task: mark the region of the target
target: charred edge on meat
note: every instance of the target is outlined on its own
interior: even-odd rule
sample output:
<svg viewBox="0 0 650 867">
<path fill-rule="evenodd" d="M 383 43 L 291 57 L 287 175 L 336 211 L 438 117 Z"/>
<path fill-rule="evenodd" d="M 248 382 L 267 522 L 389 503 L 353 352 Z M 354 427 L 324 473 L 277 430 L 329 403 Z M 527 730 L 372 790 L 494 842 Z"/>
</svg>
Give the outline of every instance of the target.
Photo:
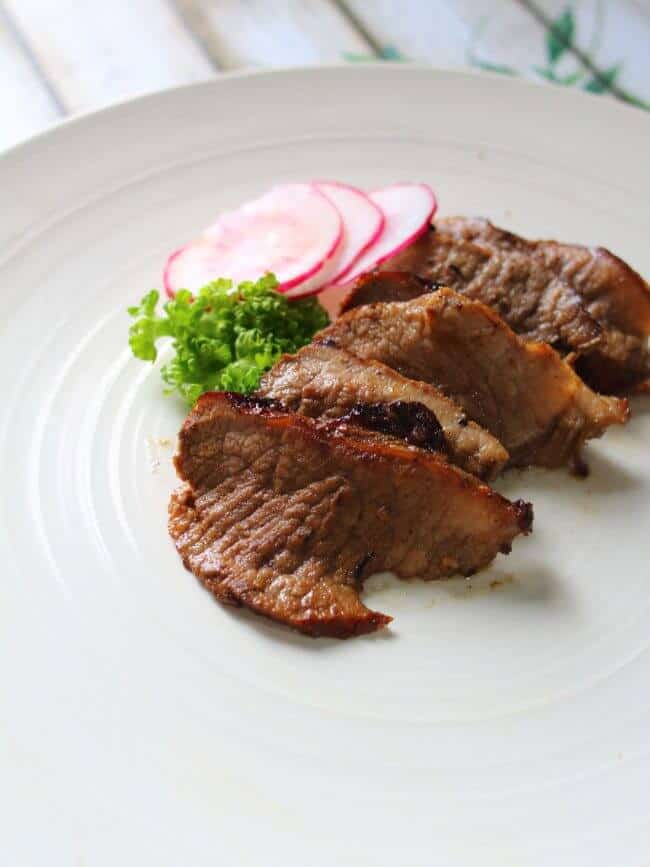
<svg viewBox="0 0 650 867">
<path fill-rule="evenodd" d="M 390 403 L 358 403 L 340 421 L 351 423 L 404 440 L 410 444 L 429 451 L 442 452 L 448 455 L 449 450 L 442 426 L 433 412 L 421 403 L 397 400 Z"/>
<path fill-rule="evenodd" d="M 575 478 L 584 479 L 590 476 L 590 468 L 583 455 L 578 451 L 571 457 L 570 468 L 571 473 Z"/>
<path fill-rule="evenodd" d="M 532 504 L 521 499 L 517 499 L 513 504 L 517 511 L 517 523 L 519 527 L 524 534 L 527 534 L 531 532 L 533 523 L 533 517 L 534 517 Z"/>
<path fill-rule="evenodd" d="M 423 290 L 423 294 L 431 293 L 445 287 L 447 284 L 443 282 L 426 278 L 416 274 L 412 275 L 421 286 Z"/>
<path fill-rule="evenodd" d="M 363 572 L 365 568 L 375 556 L 375 552 L 371 551 L 364 554 L 357 562 L 354 567 L 353 573 L 355 580 L 359 581 L 362 577 Z"/>
</svg>

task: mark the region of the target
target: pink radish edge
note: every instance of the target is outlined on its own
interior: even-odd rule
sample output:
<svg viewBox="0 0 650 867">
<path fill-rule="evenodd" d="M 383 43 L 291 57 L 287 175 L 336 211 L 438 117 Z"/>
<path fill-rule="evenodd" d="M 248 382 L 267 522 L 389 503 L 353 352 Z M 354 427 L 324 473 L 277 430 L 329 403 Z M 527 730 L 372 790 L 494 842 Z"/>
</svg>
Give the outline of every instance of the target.
<svg viewBox="0 0 650 867">
<path fill-rule="evenodd" d="M 184 246 L 177 249 L 170 254 L 165 265 L 163 273 L 163 285 L 167 296 L 172 300 L 175 296 L 175 290 L 172 289 L 169 282 L 169 270 L 173 262 L 184 249 Z"/>
<path fill-rule="evenodd" d="M 326 201 L 334 210 L 338 216 L 339 230 L 336 238 L 329 249 L 325 254 L 322 260 L 314 265 L 310 271 L 291 280 L 278 285 L 278 291 L 284 293 L 288 290 L 302 284 L 319 272 L 332 258 L 340 245 L 344 231 L 343 221 L 340 213 L 334 204 L 318 188 L 314 182 L 307 182 L 305 185 L 310 187 L 315 193 Z M 305 297 L 320 291 L 320 287 L 312 291 L 308 290 L 304 296 L 296 294 L 294 298 Z"/>
<path fill-rule="evenodd" d="M 406 247 L 413 243 L 427 231 L 437 210 L 438 204 L 436 196 L 433 190 L 429 185 L 424 183 L 410 184 L 407 182 L 401 182 L 389 186 L 399 186 L 406 185 L 419 187 L 427 192 L 431 199 L 430 212 L 420 228 L 388 254 L 380 258 L 375 264 L 375 266 L 380 264 L 392 256 L 397 254 Z M 384 188 L 379 188 L 368 193 L 370 196 Z"/>
<path fill-rule="evenodd" d="M 347 280 L 338 285 L 346 286 L 350 284 L 361 275 L 367 273 L 414 242 L 426 232 L 437 209 L 437 200 L 433 191 L 429 185 L 422 183 L 414 183 L 402 182 L 374 190 L 367 195 L 371 197 L 386 190 L 402 187 L 418 188 L 426 193 L 430 205 L 423 214 L 421 224 L 405 238 L 394 247 L 372 260 L 364 267 L 358 270 L 353 266 Z M 375 243 L 381 242 L 382 239 L 380 235 Z M 359 259 L 355 265 L 359 265 Z"/>
<path fill-rule="evenodd" d="M 377 224 L 372 234 L 342 270 L 331 278 L 331 282 L 325 285 L 336 285 L 353 267 L 366 251 L 368 251 L 382 233 L 385 223 L 385 217 L 381 208 L 361 189 L 353 185 L 336 181 L 324 180 L 313 181 L 320 189 L 320 185 L 340 188 L 349 191 L 363 199 L 375 212 L 377 216 Z M 327 197 L 326 189 L 321 191 Z M 335 202 L 332 202 L 333 206 L 338 208 Z M 343 221 L 344 229 L 346 228 L 344 219 Z"/>
<path fill-rule="evenodd" d="M 263 257 L 259 264 L 259 274 L 246 277 L 228 274 L 228 268 L 220 269 L 216 266 L 213 274 L 208 266 L 204 282 L 221 277 L 233 276 L 234 282 L 244 279 L 255 279 L 270 271 L 275 271 L 279 277 L 278 291 L 297 297 L 315 293 L 322 283 L 330 279 L 330 273 L 335 273 L 334 260 L 344 235 L 343 221 L 340 212 L 329 198 L 312 182 L 282 185 L 271 189 L 260 197 L 218 217 L 214 226 L 227 225 L 229 221 L 237 222 L 237 213 L 241 214 L 244 225 L 247 218 L 255 221 L 254 211 L 246 215 L 245 209 L 263 202 L 267 197 L 280 196 L 279 215 L 282 211 L 282 188 L 301 188 L 312 197 L 310 216 L 306 218 L 318 235 L 317 224 L 311 223 L 314 216 L 313 208 L 326 214 L 329 224 L 327 234 L 322 240 L 329 243 L 329 247 L 321 247 L 316 256 L 305 262 L 307 270 L 289 275 L 284 280 L 271 259 L 266 268 Z M 186 252 L 191 258 L 194 248 L 204 244 L 209 248 L 211 225 L 196 239 L 176 250 L 169 256 L 163 272 L 163 285 L 168 296 L 173 297 L 182 284 L 183 278 L 173 272 L 184 265 L 177 259 Z M 301 202 L 289 199 L 289 209 L 286 213 L 293 214 L 294 219 L 301 220 Z M 215 241 L 215 259 L 219 260 L 218 245 Z M 196 291 L 200 286 L 188 284 L 187 288 Z M 316 281 L 316 277 L 324 270 L 323 279 Z M 300 290 L 302 284 L 312 284 Z"/>
<path fill-rule="evenodd" d="M 376 267 L 414 242 L 426 231 L 437 208 L 437 201 L 432 189 L 427 184 L 397 183 L 375 190 L 368 195 L 354 186 L 333 181 L 314 181 L 303 184 L 326 201 L 338 217 L 338 232 L 336 237 L 322 259 L 315 263 L 311 269 L 279 285 L 278 289 L 289 298 L 295 299 L 317 295 L 324 289 L 349 285 L 353 280 Z M 333 278 L 327 275 L 324 280 L 301 291 L 299 287 L 304 283 L 309 282 L 330 264 L 340 246 L 345 230 L 345 226 L 340 212 L 335 203 L 316 185 L 320 183 L 345 188 L 366 199 L 380 215 L 381 219 L 373 235 L 339 274 L 335 273 Z M 426 217 L 418 228 L 396 246 L 369 263 L 366 267 L 354 274 L 354 267 L 381 237 L 387 221 L 381 207 L 370 197 L 375 193 L 402 186 L 407 187 L 417 187 L 426 192 L 431 204 Z M 175 260 L 189 244 L 174 251 L 169 257 L 163 273 L 163 283 L 167 296 L 172 298 L 176 295 L 170 284 L 169 272 Z M 348 281 L 340 282 L 342 276 L 348 275 L 351 270 L 353 274 Z"/>
</svg>

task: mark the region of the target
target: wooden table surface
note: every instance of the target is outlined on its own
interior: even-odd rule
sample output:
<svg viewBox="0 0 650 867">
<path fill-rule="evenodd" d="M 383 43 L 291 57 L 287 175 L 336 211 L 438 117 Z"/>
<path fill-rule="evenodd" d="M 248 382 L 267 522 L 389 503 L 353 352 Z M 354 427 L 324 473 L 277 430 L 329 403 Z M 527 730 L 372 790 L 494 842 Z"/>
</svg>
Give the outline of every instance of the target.
<svg viewBox="0 0 650 867">
<path fill-rule="evenodd" d="M 210 78 L 230 70 L 382 59 L 386 62 L 421 61 L 444 67 L 474 66 L 508 75 L 520 75 L 584 89 L 645 107 L 650 100 L 650 0 L 377 0 L 0 0 L 0 150 L 34 134 L 67 115 L 90 110 L 140 93 Z"/>
</svg>

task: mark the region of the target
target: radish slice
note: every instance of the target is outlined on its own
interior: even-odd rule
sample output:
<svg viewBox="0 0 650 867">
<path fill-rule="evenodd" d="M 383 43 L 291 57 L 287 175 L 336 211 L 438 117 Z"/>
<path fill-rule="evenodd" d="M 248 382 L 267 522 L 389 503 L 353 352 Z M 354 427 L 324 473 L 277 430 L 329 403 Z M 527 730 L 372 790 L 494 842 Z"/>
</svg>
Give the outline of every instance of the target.
<svg viewBox="0 0 650 867">
<path fill-rule="evenodd" d="M 340 282 L 359 258 L 377 239 L 381 233 L 385 222 L 382 210 L 363 192 L 357 188 L 346 184 L 327 182 L 316 182 L 316 186 L 335 206 L 343 219 L 344 233 L 338 260 L 339 269 L 331 278 L 332 283 Z"/>
<path fill-rule="evenodd" d="M 377 240 L 354 264 L 345 276 L 345 282 L 349 283 L 360 275 L 372 269 L 410 244 L 426 231 L 437 207 L 435 195 L 429 186 L 425 184 L 400 183 L 384 187 L 369 194 L 369 198 L 382 209 L 385 217 L 385 222 L 383 231 Z"/>
<path fill-rule="evenodd" d="M 319 293 L 323 287 L 332 283 L 334 276 L 341 270 L 339 265 L 345 231 L 341 221 L 341 230 L 337 244 L 330 257 L 325 259 L 317 270 L 305 279 L 301 280 L 298 284 L 287 288 L 280 285 L 279 290 L 288 297 L 294 299 L 305 297 Z"/>
<path fill-rule="evenodd" d="M 169 258 L 164 274 L 164 284 L 168 294 L 172 295 L 181 288 L 196 291 L 209 282 L 220 277 L 231 278 L 235 284 L 245 280 L 256 280 L 269 271 L 278 277 L 280 292 L 299 286 L 308 293 L 314 290 L 315 278 L 330 265 L 332 273 L 336 271 L 334 259 L 343 236 L 342 220 L 334 205 L 312 184 L 289 184 L 276 187 L 263 196 L 233 211 L 225 213 L 196 240 L 177 251 Z"/>
</svg>

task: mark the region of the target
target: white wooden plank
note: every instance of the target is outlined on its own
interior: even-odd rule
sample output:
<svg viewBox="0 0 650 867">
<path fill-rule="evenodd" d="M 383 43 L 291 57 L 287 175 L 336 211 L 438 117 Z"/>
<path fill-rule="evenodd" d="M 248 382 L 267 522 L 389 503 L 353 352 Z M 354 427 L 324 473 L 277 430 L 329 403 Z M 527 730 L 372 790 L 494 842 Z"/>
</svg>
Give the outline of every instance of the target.
<svg viewBox="0 0 650 867">
<path fill-rule="evenodd" d="M 419 0 L 404 0 L 399 5 L 390 0 L 341 0 L 384 48 L 396 48 L 406 59 L 432 63 L 437 66 L 461 66 L 470 62 L 472 53 L 496 65 L 510 66 L 527 73 L 535 64 L 543 59 L 544 27 L 528 11 L 513 0 L 432 0 L 424 4 Z"/>
<path fill-rule="evenodd" d="M 0 8 L 0 150 L 10 146 L 23 139 L 39 131 L 60 116 L 60 110 L 19 41 L 9 21 Z"/>
<path fill-rule="evenodd" d="M 163 0 L 59 0 L 5 0 L 5 4 L 46 76 L 68 110 L 75 111 L 90 108 L 145 91 L 204 79 L 213 74 L 213 66 L 174 10 Z"/>
<path fill-rule="evenodd" d="M 368 44 L 333 3 L 328 0 L 176 0 L 186 19 L 222 68 L 234 69 L 242 67 L 305 65 L 341 61 L 347 53 L 366 54 L 371 50 Z"/>
<path fill-rule="evenodd" d="M 588 73 L 579 59 L 569 52 L 558 58 L 551 69 L 548 62 L 547 27 L 521 3 L 510 0 L 430 0 L 425 4 L 417 0 L 404 0 L 399 4 L 389 0 L 339 0 L 349 8 L 381 47 L 397 50 L 406 59 L 429 62 L 437 66 L 474 66 L 488 70 L 519 75 L 545 81 L 555 76 L 562 84 L 575 80 L 588 81 Z"/>
<path fill-rule="evenodd" d="M 649 17 L 650 17 L 650 0 L 630 0 L 631 5 L 632 5 L 639 11 Z"/>
<path fill-rule="evenodd" d="M 620 0 L 609 2 L 602 0 L 577 0 L 571 6 L 571 16 L 568 20 L 572 42 L 607 79 L 612 81 L 614 88 L 618 88 L 650 103 L 650 20 L 648 16 L 649 3 L 644 0 L 645 12 L 640 6 L 638 1 Z M 535 7 L 550 21 L 564 21 L 566 26 L 567 0 L 535 0 Z M 593 83 L 594 88 L 598 90 L 598 85 Z"/>
<path fill-rule="evenodd" d="M 439 66 L 463 65 L 468 34 L 467 27 L 453 6 L 440 0 L 432 0 L 424 3 L 420 0 L 402 0 L 398 3 L 393 0 L 341 0 L 341 5 L 347 7 L 381 47 L 396 47 L 407 59 L 434 63 Z"/>
<path fill-rule="evenodd" d="M 546 54 L 545 47 L 546 30 L 534 16 L 520 4 L 511 0 L 453 0 L 450 5 L 455 8 L 467 27 L 469 40 L 466 55 L 467 61 L 471 63 L 484 62 L 487 69 L 491 65 L 510 69 L 520 75 L 536 79 L 543 78 L 539 71 L 545 67 Z"/>
</svg>

